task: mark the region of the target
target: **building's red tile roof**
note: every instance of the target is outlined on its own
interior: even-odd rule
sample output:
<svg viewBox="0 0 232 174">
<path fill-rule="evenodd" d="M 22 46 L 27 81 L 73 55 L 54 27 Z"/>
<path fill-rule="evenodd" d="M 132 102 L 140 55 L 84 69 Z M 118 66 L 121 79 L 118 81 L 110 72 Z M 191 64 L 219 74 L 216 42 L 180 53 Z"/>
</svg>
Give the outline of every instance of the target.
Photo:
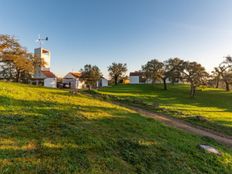
<svg viewBox="0 0 232 174">
<path fill-rule="evenodd" d="M 133 72 L 130 72 L 130 76 L 143 76 L 145 74 L 142 72 L 137 71 Z"/>
<path fill-rule="evenodd" d="M 41 71 L 43 75 L 47 77 L 48 78 L 56 78 L 55 74 L 54 74 L 50 71 Z"/>
<path fill-rule="evenodd" d="M 82 74 L 79 72 L 70 72 L 70 75 L 71 73 L 74 77 L 78 78 L 81 77 Z"/>
</svg>

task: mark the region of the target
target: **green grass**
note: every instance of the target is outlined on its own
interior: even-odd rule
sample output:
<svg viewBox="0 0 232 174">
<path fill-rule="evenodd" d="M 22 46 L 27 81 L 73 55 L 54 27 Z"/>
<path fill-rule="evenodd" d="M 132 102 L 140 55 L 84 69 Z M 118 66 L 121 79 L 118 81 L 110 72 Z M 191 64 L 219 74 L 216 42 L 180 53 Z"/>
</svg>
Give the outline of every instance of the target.
<svg viewBox="0 0 232 174">
<path fill-rule="evenodd" d="M 136 113 L 130 110 L 80 94 L 75 96 L 71 95 L 68 91 L 42 88 L 32 86 L 0 82 L 0 173 L 47 173 L 51 174 L 64 173 L 179 173 L 231 173 L 232 169 L 232 150 L 228 148 L 218 144 L 214 141 L 203 137 L 195 136 L 164 125 L 154 120 L 142 117 Z M 220 156 L 209 154 L 198 148 L 198 144 L 208 144 L 218 148 L 222 155 Z"/>
<path fill-rule="evenodd" d="M 164 112 L 176 117 L 183 119 L 192 123 L 224 133 L 228 135 L 232 135 L 232 92 L 227 92 L 223 90 L 219 89 L 209 88 L 202 88 L 198 90 L 195 98 L 189 97 L 189 85 L 169 85 L 169 89 L 167 91 L 163 90 L 163 85 L 119 85 L 111 88 L 105 88 L 97 92 L 103 94 L 117 96 L 122 99 L 124 99 L 127 103 L 131 103 L 129 99 L 140 99 L 144 101 L 149 104 L 154 102 L 159 104 L 163 111 Z M 206 118 L 208 120 L 204 121 L 195 118 L 197 116 L 201 116 Z M 139 105 L 142 107 L 147 107 L 145 106 Z"/>
</svg>

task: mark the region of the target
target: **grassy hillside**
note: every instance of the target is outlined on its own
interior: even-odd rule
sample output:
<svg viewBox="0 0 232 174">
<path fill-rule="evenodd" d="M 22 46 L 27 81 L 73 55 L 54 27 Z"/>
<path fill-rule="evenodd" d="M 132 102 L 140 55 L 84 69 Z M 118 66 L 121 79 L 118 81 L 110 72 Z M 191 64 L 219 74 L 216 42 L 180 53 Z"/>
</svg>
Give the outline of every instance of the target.
<svg viewBox="0 0 232 174">
<path fill-rule="evenodd" d="M 231 173 L 232 169 L 232 150 L 220 145 L 209 139 L 191 135 L 166 126 L 151 119 L 142 117 L 130 110 L 101 101 L 82 95 L 73 96 L 66 91 L 53 89 L 39 88 L 31 86 L 0 82 L 0 173 L 99 173 L 188 173 Z M 209 144 L 219 149 L 222 155 L 218 156 L 207 153 L 197 147 L 199 143 Z"/>
<path fill-rule="evenodd" d="M 148 104 L 156 103 L 160 105 L 163 110 L 171 115 L 208 128 L 225 133 L 225 134 L 232 135 L 232 92 L 226 92 L 220 89 L 206 88 L 201 89 L 197 91 L 197 95 L 194 99 L 189 97 L 189 85 L 169 85 L 169 91 L 164 91 L 162 85 L 119 85 L 111 88 L 105 88 L 99 91 L 100 93 L 104 94 L 117 96 L 124 99 L 128 103 L 133 100 L 127 100 L 130 99 L 140 99 L 144 101 Z M 195 116 L 202 116 L 208 120 L 200 120 Z"/>
</svg>

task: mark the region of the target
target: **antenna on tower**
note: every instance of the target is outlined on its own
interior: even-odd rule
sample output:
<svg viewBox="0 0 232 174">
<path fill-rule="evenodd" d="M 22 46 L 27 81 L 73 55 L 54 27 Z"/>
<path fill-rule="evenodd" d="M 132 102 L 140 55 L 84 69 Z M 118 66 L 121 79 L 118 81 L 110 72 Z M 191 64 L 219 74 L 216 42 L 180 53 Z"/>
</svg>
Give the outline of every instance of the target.
<svg viewBox="0 0 232 174">
<path fill-rule="evenodd" d="M 42 38 L 41 37 L 39 33 L 38 38 L 38 39 L 36 40 L 37 44 L 38 42 L 41 48 L 44 41 L 48 41 L 48 37 Z"/>
</svg>

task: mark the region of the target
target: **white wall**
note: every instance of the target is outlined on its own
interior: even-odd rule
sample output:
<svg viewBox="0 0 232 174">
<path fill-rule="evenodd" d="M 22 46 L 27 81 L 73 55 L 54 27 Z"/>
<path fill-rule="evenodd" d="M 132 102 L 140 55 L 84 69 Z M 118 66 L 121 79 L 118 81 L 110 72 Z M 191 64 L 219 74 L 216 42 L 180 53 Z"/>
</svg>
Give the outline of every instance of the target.
<svg viewBox="0 0 232 174">
<path fill-rule="evenodd" d="M 71 73 L 69 73 L 63 77 L 63 83 L 69 84 L 70 83 L 74 83 L 72 82 L 77 83 L 74 81 L 79 81 L 79 78 L 74 77 Z"/>
<path fill-rule="evenodd" d="M 130 80 L 130 84 L 139 84 L 139 76 L 130 76 L 129 78 Z"/>
<path fill-rule="evenodd" d="M 38 48 L 34 49 L 34 54 L 37 58 L 42 59 L 47 63 L 40 68 L 43 70 L 51 69 L 50 68 L 51 55 L 49 50 L 42 48 Z M 44 51 L 47 53 L 43 53 L 43 49 Z"/>
<path fill-rule="evenodd" d="M 107 87 L 108 85 L 108 80 L 103 78 L 102 80 L 101 78 L 102 86 L 103 87 Z"/>
<path fill-rule="evenodd" d="M 145 84 L 152 84 L 152 80 L 151 79 L 147 79 L 145 82 Z"/>
<path fill-rule="evenodd" d="M 57 86 L 57 79 L 55 78 L 48 78 L 44 79 L 44 86 L 47 87 L 56 88 Z"/>
<path fill-rule="evenodd" d="M 74 79 L 69 78 L 71 79 L 63 79 L 63 83 L 68 84 L 78 80 L 79 79 L 72 78 Z"/>
<path fill-rule="evenodd" d="M 85 82 L 83 81 L 78 80 L 77 83 L 77 89 L 80 89 L 85 88 Z"/>
</svg>

